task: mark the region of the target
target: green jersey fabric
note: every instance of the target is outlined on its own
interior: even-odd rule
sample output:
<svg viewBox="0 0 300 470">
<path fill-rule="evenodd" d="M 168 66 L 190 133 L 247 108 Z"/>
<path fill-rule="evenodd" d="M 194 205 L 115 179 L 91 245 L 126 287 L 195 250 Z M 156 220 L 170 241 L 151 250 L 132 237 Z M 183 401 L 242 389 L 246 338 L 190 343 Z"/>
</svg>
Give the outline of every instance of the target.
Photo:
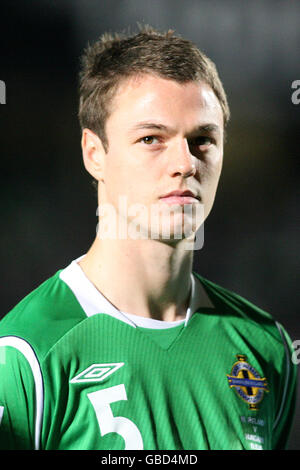
<svg viewBox="0 0 300 470">
<path fill-rule="evenodd" d="M 286 447 L 295 405 L 296 367 L 291 360 L 291 341 L 284 329 L 269 315 L 241 297 L 193 273 L 193 287 L 186 319 L 172 324 L 147 320 L 119 311 L 90 283 L 75 260 L 68 267 L 58 272 L 21 301 L 0 323 L 0 449 L 53 449 L 74 450 L 87 449 L 204 450 L 281 449 Z M 197 286 L 203 286 L 210 300 L 208 305 L 197 304 Z"/>
</svg>

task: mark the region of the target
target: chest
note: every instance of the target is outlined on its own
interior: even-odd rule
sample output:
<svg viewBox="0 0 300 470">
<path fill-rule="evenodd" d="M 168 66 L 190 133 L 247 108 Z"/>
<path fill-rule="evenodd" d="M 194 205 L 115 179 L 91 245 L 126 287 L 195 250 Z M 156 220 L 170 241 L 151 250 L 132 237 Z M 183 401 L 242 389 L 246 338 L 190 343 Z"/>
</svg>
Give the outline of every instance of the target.
<svg viewBox="0 0 300 470">
<path fill-rule="evenodd" d="M 267 449 L 271 447 L 274 401 L 272 390 L 272 377 L 255 355 L 255 348 L 239 336 L 236 340 L 223 332 L 213 333 L 213 328 L 206 327 L 204 335 L 197 328 L 183 329 L 167 334 L 143 331 L 108 321 L 106 326 L 102 323 L 96 336 L 95 331 L 96 325 L 87 324 L 86 329 L 76 331 L 62 342 L 45 366 L 45 406 L 43 436 L 44 448 L 81 449 L 236 449 Z"/>
</svg>

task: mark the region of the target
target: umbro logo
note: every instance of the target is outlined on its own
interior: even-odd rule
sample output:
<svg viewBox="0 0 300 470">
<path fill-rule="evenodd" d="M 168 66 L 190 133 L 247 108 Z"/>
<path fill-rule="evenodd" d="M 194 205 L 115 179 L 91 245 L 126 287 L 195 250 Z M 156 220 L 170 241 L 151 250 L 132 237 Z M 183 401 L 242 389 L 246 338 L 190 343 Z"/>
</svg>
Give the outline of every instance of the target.
<svg viewBox="0 0 300 470">
<path fill-rule="evenodd" d="M 86 369 L 70 380 L 70 383 L 94 382 L 98 382 L 102 381 L 122 367 L 125 364 L 121 362 L 122 363 L 111 363 L 93 364 Z"/>
</svg>

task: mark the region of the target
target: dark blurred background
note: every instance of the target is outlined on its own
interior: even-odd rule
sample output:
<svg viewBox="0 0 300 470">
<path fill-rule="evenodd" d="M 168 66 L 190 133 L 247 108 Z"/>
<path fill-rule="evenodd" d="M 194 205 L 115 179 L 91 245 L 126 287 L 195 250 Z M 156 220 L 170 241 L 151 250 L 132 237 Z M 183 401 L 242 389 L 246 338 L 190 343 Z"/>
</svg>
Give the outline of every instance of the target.
<svg viewBox="0 0 300 470">
<path fill-rule="evenodd" d="M 1 273 L 2 279 L 1 316 L 10 310 L 19 300 L 58 270 L 87 251 L 95 236 L 97 203 L 91 179 L 84 169 L 81 158 L 80 133 L 77 117 L 77 78 L 80 54 L 88 41 L 92 41 L 105 31 L 136 30 L 137 22 L 148 23 L 160 29 L 172 29 L 193 41 L 215 61 L 227 92 L 232 114 L 225 151 L 224 168 L 213 212 L 206 223 L 204 249 L 195 252 L 195 269 L 204 276 L 242 295 L 269 312 L 285 326 L 293 340 L 300 338 L 298 273 L 299 235 L 299 189 L 298 168 L 300 141 L 300 106 L 292 103 L 292 82 L 300 79 L 300 1 L 254 0 L 248 3 L 235 0 L 163 0 L 150 2 L 145 0 L 20 0 L 1 3 L 0 14 L 0 79 L 6 83 L 6 105 L 0 105 L 1 197 Z M 290 443 L 290 449 L 300 449 L 300 405 L 299 401 Z"/>
</svg>

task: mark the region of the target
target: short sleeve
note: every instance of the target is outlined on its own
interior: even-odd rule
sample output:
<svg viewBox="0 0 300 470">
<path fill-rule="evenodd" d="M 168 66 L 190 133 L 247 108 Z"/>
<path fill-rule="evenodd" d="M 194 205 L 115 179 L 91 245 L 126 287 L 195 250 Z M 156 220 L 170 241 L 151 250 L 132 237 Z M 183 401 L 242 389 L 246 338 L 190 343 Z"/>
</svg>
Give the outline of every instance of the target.
<svg viewBox="0 0 300 470">
<path fill-rule="evenodd" d="M 42 404 L 40 395 L 42 391 L 41 374 L 40 374 L 38 362 L 30 345 L 22 339 L 17 337 L 9 336 L 0 338 L 0 450 L 35 449 L 39 447 L 39 434 L 41 419 L 41 412 L 40 405 Z"/>
</svg>

